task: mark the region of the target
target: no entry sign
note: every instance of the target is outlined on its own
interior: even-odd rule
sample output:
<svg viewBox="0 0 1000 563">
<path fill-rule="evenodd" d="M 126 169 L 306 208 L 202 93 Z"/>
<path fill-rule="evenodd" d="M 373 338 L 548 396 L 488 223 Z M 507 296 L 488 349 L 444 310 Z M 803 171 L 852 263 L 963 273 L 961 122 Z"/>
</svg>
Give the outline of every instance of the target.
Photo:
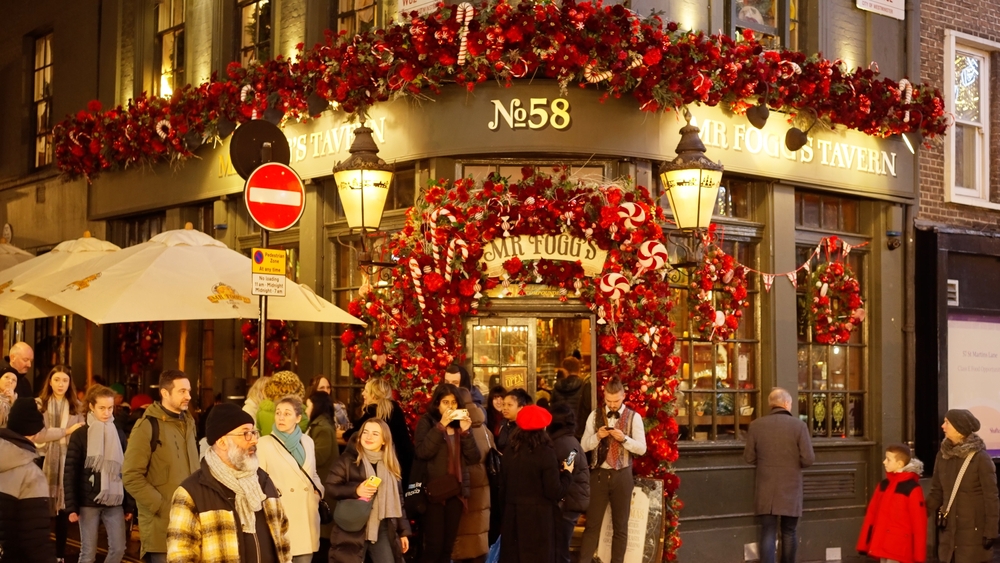
<svg viewBox="0 0 1000 563">
<path fill-rule="evenodd" d="M 272 162 L 263 164 L 251 173 L 246 182 L 244 193 L 245 202 L 251 218 L 264 229 L 271 231 L 284 231 L 295 225 L 304 211 L 305 197 L 303 182 L 291 168 L 284 164 Z"/>
</svg>

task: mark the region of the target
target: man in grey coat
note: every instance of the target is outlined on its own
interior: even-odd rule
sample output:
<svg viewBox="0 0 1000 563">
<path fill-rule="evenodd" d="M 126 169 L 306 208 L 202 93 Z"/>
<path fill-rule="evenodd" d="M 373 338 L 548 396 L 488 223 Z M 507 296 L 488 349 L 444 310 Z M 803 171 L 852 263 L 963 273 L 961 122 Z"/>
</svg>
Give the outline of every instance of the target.
<svg viewBox="0 0 1000 563">
<path fill-rule="evenodd" d="M 797 543 L 796 527 L 803 510 L 803 484 L 802 469 L 813 464 L 815 458 L 807 425 L 791 414 L 791 395 L 783 388 L 774 388 L 767 399 L 772 411 L 767 415 L 751 423 L 748 430 L 744 454 L 745 462 L 756 465 L 755 492 L 755 512 L 761 519 L 760 547 L 760 563 L 776 563 L 776 535 L 780 516 L 781 536 L 781 562 L 786 563 L 795 563 Z"/>
</svg>

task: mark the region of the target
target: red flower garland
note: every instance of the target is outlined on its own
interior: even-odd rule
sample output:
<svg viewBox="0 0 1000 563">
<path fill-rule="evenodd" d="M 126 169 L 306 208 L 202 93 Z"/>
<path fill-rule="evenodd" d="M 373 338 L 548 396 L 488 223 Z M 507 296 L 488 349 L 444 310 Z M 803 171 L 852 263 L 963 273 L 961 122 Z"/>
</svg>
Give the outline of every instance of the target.
<svg viewBox="0 0 1000 563">
<path fill-rule="evenodd" d="M 604 6 L 599 2 L 515 3 L 502 0 L 479 7 L 466 29 L 458 20 L 456 6 L 442 6 L 428 15 L 411 14 L 408 20 L 353 35 L 327 33 L 325 42 L 300 52 L 295 60 L 280 57 L 244 68 L 235 62 L 227 68 L 228 80 L 179 87 L 169 99 L 141 96 L 128 105 L 101 112 L 99 102 L 54 126 L 55 163 L 65 176 L 93 178 L 103 171 L 189 158 L 201 141 L 267 110 L 276 110 L 290 118 L 309 119 L 307 99 L 317 97 L 336 104 L 354 120 L 374 105 L 400 95 L 426 96 L 428 89 L 437 94 L 445 84 L 458 83 L 472 92 L 477 84 L 494 79 L 509 86 L 514 80 L 545 77 L 556 80 L 563 92 L 572 84 L 607 88 L 606 96 L 633 95 L 640 111 L 665 111 L 693 103 L 723 107 L 741 115 L 768 91 L 768 106 L 792 116 L 809 107 L 823 121 L 882 137 L 914 131 L 928 138 L 944 133 L 949 126 L 940 92 L 932 87 L 914 85 L 909 104 L 898 82 L 877 78 L 878 71 L 867 68 L 847 69 L 843 64 L 800 52 L 768 49 L 747 30 L 739 42 L 731 37 L 684 31 L 674 22 L 664 23 L 657 15 L 641 18 L 620 5 Z M 463 65 L 457 61 L 464 38 L 468 53 Z"/>
<path fill-rule="evenodd" d="M 809 293 L 811 305 L 809 311 L 809 319 L 813 328 L 814 340 L 819 343 L 833 345 L 849 342 L 850 335 L 867 317 L 860 294 L 860 285 L 849 267 L 838 261 L 819 265 L 811 276 Z"/>
<path fill-rule="evenodd" d="M 738 328 L 743 314 L 741 308 L 747 307 L 747 268 L 737 262 L 716 245 L 710 244 L 705 253 L 701 266 L 693 272 L 688 292 L 689 312 L 692 332 L 704 339 L 716 342 L 729 339 Z"/>
<path fill-rule="evenodd" d="M 289 325 L 286 321 L 278 320 L 267 320 L 266 336 L 267 342 L 265 346 L 263 366 L 258 373 L 262 375 L 270 375 L 280 370 L 288 355 L 288 348 L 291 344 L 291 333 Z M 242 323 L 241 331 L 244 341 L 244 359 L 251 363 L 257 363 L 259 356 L 259 320 L 247 320 Z"/>
<path fill-rule="evenodd" d="M 123 323 L 117 324 L 117 334 L 119 342 L 120 360 L 130 374 L 141 374 L 145 369 L 154 367 L 158 361 L 162 347 L 162 339 L 163 321 Z"/>
</svg>

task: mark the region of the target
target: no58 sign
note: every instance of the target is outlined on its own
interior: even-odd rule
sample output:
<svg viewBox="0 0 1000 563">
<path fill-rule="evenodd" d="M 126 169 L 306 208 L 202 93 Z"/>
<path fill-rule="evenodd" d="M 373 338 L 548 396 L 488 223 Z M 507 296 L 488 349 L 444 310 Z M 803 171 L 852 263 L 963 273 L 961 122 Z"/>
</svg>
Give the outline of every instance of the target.
<svg viewBox="0 0 1000 563">
<path fill-rule="evenodd" d="M 493 120 L 488 123 L 489 130 L 497 131 L 503 124 L 512 129 L 528 128 L 533 129 L 540 129 L 550 126 L 555 129 L 560 130 L 566 129 L 570 124 L 570 105 L 567 99 L 559 98 L 553 99 L 550 104 L 547 98 L 530 98 L 527 105 L 522 104 L 521 100 L 515 98 L 509 102 L 509 106 L 505 106 L 501 100 L 492 100 L 494 111 Z"/>
</svg>

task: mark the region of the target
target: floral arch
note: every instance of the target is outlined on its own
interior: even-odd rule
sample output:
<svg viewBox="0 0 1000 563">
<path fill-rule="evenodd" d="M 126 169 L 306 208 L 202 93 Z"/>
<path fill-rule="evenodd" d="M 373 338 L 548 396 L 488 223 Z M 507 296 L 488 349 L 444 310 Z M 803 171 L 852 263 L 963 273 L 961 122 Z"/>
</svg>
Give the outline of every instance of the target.
<svg viewBox="0 0 1000 563">
<path fill-rule="evenodd" d="M 490 308 L 489 290 L 522 295 L 527 284 L 544 284 L 558 289 L 560 301 L 578 300 L 595 313 L 598 343 L 597 384 L 617 375 L 627 386 L 626 400 L 646 421 L 648 453 L 635 461 L 636 474 L 665 480 L 665 558 L 672 561 L 680 544 L 676 523 L 681 504 L 675 493 L 680 482 L 670 469 L 676 459 L 678 426 L 673 416 L 679 358 L 674 354 L 675 342 L 668 316 L 672 307 L 661 225 L 665 217 L 646 188 L 624 183 L 609 183 L 572 179 L 563 168 L 549 174 L 525 167 L 521 181 L 508 181 L 495 176 L 477 185 L 470 179 L 433 184 L 409 212 L 405 227 L 388 242 L 386 252 L 400 263 L 388 287 L 365 287 L 348 311 L 368 323 L 369 330 L 351 328 L 341 337 L 354 375 L 359 378 L 382 377 L 389 379 L 409 409 L 409 422 L 414 423 L 449 363 L 463 360 L 463 318 Z M 515 241 L 542 246 L 544 241 L 581 254 L 581 261 L 510 256 Z"/>
</svg>

